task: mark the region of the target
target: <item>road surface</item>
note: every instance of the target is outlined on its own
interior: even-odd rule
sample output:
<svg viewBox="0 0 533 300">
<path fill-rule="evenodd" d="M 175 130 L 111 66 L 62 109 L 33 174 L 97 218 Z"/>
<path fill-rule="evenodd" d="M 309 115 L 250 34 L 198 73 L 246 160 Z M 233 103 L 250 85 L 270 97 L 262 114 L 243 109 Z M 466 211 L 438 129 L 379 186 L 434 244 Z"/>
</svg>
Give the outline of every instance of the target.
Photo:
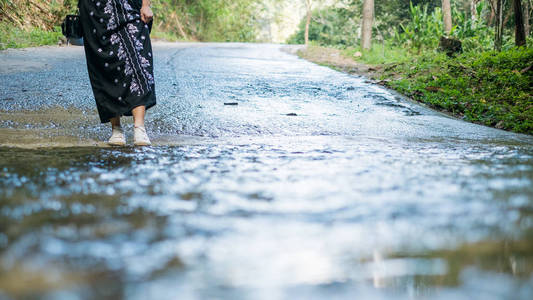
<svg viewBox="0 0 533 300">
<path fill-rule="evenodd" d="M 0 298 L 90 299 L 531 299 L 533 292 L 533 138 L 459 121 L 423 107 L 360 77 L 347 75 L 297 58 L 285 46 L 254 44 L 189 44 L 155 43 L 154 50 L 158 105 L 148 113 L 147 126 L 155 146 L 143 149 L 105 147 L 111 129 L 98 123 L 81 47 L 50 47 L 0 51 Z M 125 125 L 130 143 L 132 123 Z"/>
</svg>

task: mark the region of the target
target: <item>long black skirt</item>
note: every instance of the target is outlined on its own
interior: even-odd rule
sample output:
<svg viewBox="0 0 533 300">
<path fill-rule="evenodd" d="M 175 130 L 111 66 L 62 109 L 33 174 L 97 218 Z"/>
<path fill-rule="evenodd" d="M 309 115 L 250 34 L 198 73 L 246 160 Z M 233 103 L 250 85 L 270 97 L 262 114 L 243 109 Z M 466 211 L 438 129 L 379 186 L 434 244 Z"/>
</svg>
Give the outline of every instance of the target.
<svg viewBox="0 0 533 300">
<path fill-rule="evenodd" d="M 83 29 L 85 51 L 90 81 L 96 102 L 101 122 L 106 124 L 112 118 L 120 116 L 131 116 L 133 109 L 139 106 L 146 106 L 146 110 L 156 105 L 152 50 L 150 36 L 151 24 L 147 24 L 142 21 L 140 15 L 142 0 L 79 0 L 80 17 Z"/>
</svg>

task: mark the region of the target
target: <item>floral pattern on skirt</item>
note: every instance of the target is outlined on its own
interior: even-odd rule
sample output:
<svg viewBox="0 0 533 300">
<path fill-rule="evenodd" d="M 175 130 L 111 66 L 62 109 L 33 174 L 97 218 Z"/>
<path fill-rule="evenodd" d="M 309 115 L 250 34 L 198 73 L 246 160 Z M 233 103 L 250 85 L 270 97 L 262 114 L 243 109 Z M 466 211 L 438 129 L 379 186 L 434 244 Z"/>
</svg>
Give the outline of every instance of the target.
<svg viewBox="0 0 533 300">
<path fill-rule="evenodd" d="M 147 24 L 142 21 L 140 15 L 142 0 L 79 0 L 80 17 L 83 29 L 84 42 L 88 71 L 101 122 L 106 124 L 111 118 L 124 115 L 131 116 L 133 109 L 138 106 L 144 106 L 148 109 L 156 104 L 155 86 L 153 72 L 153 62 L 151 42 L 150 38 L 151 24 Z"/>
</svg>

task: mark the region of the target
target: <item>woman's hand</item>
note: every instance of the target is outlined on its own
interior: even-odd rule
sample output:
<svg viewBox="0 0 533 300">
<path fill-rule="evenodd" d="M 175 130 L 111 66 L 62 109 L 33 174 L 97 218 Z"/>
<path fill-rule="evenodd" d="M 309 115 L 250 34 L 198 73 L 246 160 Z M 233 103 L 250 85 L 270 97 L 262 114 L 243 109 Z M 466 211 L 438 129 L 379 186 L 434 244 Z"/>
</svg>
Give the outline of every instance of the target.
<svg viewBox="0 0 533 300">
<path fill-rule="evenodd" d="M 153 18 L 153 13 L 151 9 L 149 3 L 148 5 L 144 4 L 148 1 L 143 1 L 143 3 L 142 7 L 140 11 L 141 16 L 141 20 L 145 23 L 149 23 Z"/>
</svg>

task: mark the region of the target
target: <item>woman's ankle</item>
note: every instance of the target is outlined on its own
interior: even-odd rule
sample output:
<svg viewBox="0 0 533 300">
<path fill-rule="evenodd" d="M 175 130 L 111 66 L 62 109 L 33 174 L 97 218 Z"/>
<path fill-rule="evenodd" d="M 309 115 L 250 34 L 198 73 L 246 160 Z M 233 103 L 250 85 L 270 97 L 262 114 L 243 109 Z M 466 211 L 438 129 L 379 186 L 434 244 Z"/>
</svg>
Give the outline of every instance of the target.
<svg viewBox="0 0 533 300">
<path fill-rule="evenodd" d="M 115 125 L 117 124 L 112 124 L 112 130 L 115 131 L 113 130 L 117 130 L 121 131 L 122 129 L 122 128 L 121 124 Z"/>
<path fill-rule="evenodd" d="M 112 127 L 113 128 L 118 127 L 116 128 L 121 128 L 121 122 L 120 117 L 115 117 L 110 120 Z"/>
</svg>

